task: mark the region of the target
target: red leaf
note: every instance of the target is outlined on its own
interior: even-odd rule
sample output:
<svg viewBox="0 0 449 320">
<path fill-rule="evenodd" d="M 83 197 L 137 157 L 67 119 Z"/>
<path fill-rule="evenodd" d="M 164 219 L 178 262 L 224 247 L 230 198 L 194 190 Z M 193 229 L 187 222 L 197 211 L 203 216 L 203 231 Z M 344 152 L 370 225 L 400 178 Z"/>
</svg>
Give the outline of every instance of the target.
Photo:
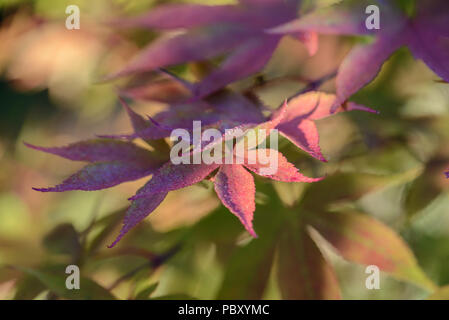
<svg viewBox="0 0 449 320">
<path fill-rule="evenodd" d="M 255 187 L 254 180 L 251 174 L 240 165 L 222 165 L 215 178 L 215 189 L 222 202 L 233 214 L 237 216 L 246 229 L 253 237 L 258 237 L 254 231 L 252 222 L 255 209 Z"/>
<path fill-rule="evenodd" d="M 286 182 L 305 182 L 310 183 L 323 180 L 323 178 L 309 178 L 300 173 L 296 167 L 292 164 L 278 151 L 271 149 L 259 149 L 257 150 L 252 150 L 248 151 L 247 158 L 244 165 L 249 169 L 257 174 L 274 180 Z M 268 163 L 262 163 L 260 157 L 260 153 L 266 153 L 266 159 L 270 159 Z M 276 164 L 277 168 L 271 168 Z M 254 162 L 257 164 L 249 164 Z M 275 169 L 274 173 L 272 169 Z"/>
</svg>

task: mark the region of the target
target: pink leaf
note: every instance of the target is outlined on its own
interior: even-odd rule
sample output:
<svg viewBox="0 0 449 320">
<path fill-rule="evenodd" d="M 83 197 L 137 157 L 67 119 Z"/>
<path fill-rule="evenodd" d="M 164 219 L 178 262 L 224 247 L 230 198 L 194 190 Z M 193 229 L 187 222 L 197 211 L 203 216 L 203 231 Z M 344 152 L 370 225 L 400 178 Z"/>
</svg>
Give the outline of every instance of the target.
<svg viewBox="0 0 449 320">
<path fill-rule="evenodd" d="M 322 161 L 326 161 L 321 151 L 319 144 L 319 135 L 314 121 L 327 117 L 332 115 L 332 108 L 336 103 L 336 96 L 332 94 L 321 93 L 317 92 L 308 92 L 297 97 L 288 102 L 288 106 L 282 111 L 278 111 L 273 115 L 278 116 L 280 112 L 285 113 L 277 128 L 279 132 L 291 141 L 297 146 L 316 158 Z M 371 112 L 376 113 L 372 109 L 352 103 L 348 103 L 344 106 L 340 106 L 336 111 L 337 112 L 356 110 Z"/>
<path fill-rule="evenodd" d="M 215 178 L 215 189 L 218 196 L 222 202 L 233 214 L 237 216 L 246 229 L 253 237 L 257 237 L 252 225 L 253 215 L 255 208 L 255 185 L 252 175 L 243 167 L 239 165 L 222 165 Z"/>
<path fill-rule="evenodd" d="M 305 182 L 309 183 L 316 182 L 323 180 L 325 178 L 313 178 L 307 177 L 300 173 L 296 167 L 292 164 L 279 152 L 273 149 L 259 149 L 257 150 L 249 150 L 247 154 L 247 158 L 244 165 L 246 167 L 257 174 L 274 180 L 286 182 Z M 270 163 L 262 163 L 260 157 L 260 153 L 265 153 L 264 158 L 270 158 Z M 278 167 L 272 172 L 271 172 L 273 168 L 269 167 L 275 165 Z"/>
<path fill-rule="evenodd" d="M 297 120 L 286 123 L 279 126 L 278 128 L 281 134 L 287 138 L 297 146 L 315 158 L 321 161 L 325 162 L 327 161 L 321 151 L 319 144 L 320 137 L 316 126 L 314 122 L 310 120 L 306 119 L 297 119 Z"/>
</svg>

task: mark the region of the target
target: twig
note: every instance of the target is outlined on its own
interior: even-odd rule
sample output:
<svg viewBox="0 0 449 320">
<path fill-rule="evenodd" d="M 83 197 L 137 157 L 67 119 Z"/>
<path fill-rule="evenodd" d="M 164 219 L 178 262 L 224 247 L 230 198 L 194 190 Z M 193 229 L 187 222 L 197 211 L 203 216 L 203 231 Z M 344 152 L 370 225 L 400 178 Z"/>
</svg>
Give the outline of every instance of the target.
<svg viewBox="0 0 449 320">
<path fill-rule="evenodd" d="M 335 71 L 319 79 L 309 82 L 307 86 L 296 93 L 292 96 L 287 99 L 287 101 L 289 101 L 294 98 L 295 98 L 300 95 L 308 92 L 317 90 L 320 87 L 326 82 L 332 79 L 337 76 L 337 71 Z"/>
<path fill-rule="evenodd" d="M 128 279 L 132 277 L 140 271 L 146 268 L 151 268 L 156 269 L 176 254 L 180 249 L 182 245 L 178 244 L 163 254 L 159 255 L 155 255 L 142 265 L 132 270 L 116 280 L 107 290 L 111 291 L 116 288 L 119 284 Z"/>
</svg>

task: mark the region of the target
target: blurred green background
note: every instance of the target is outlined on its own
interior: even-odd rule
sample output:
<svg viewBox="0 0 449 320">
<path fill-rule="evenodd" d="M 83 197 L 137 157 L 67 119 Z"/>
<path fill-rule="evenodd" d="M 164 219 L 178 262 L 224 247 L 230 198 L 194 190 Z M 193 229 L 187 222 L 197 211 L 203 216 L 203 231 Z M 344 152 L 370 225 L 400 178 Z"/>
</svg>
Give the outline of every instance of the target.
<svg viewBox="0 0 449 320">
<path fill-rule="evenodd" d="M 306 184 L 272 184 L 262 179 L 257 180 L 258 191 L 255 224 L 260 238 L 252 241 L 235 218 L 220 205 L 211 187 L 205 184 L 173 192 L 155 212 L 134 230 L 114 250 L 106 247 L 118 233 L 127 200 L 145 181 L 129 183 L 104 191 L 40 194 L 30 188 L 54 185 L 79 168 L 79 164 L 24 148 L 23 141 L 46 146 L 57 146 L 107 133 L 115 134 L 132 130 L 118 102 L 116 87 L 126 82 L 101 83 L 101 77 L 120 68 L 156 35 L 152 31 L 130 30 L 117 32 L 104 24 L 109 18 L 140 13 L 166 1 L 143 0 L 50 1 L 0 0 L 1 19 L 0 32 L 0 299 L 111 298 L 111 294 L 120 299 L 157 297 L 174 298 L 257 298 L 282 299 L 278 282 L 275 246 L 279 232 L 276 222 L 283 217 L 299 217 L 303 212 L 299 203 L 309 203 L 308 210 L 313 214 L 315 202 L 318 210 L 357 211 L 383 222 L 402 236 L 412 250 L 425 273 L 439 286 L 449 285 L 449 181 L 444 178 L 444 171 L 449 168 L 449 85 L 440 81 L 423 63 L 413 60 L 407 49 L 402 49 L 391 58 L 376 81 L 355 96 L 354 100 L 380 111 L 380 115 L 348 113 L 335 116 L 318 122 L 323 152 L 331 162 L 324 164 L 314 160 L 285 141 L 281 141 L 281 149 L 299 168 L 312 175 L 326 174 L 331 178 L 308 193 Z M 252 92 L 273 108 L 305 85 L 291 78 L 316 79 L 335 70 L 356 39 L 321 36 L 319 53 L 310 59 L 301 44 L 286 38 L 262 74 L 266 85 L 254 87 Z M 320 249 L 335 269 L 344 299 L 422 299 L 428 297 L 429 292 L 382 272 L 381 290 L 366 290 L 365 285 L 365 267 L 345 261 L 323 240 L 317 239 Z M 64 289 L 65 266 L 76 263 L 82 270 L 82 290 L 75 295 Z M 82 29 L 70 31 L 65 28 L 65 7 L 70 4 L 80 5 Z M 164 103 L 145 100 L 134 100 L 132 106 L 140 114 L 152 114 L 165 107 Z M 174 70 L 183 76 L 193 78 L 197 66 L 193 64 Z M 256 82 L 254 77 L 233 85 L 237 91 L 247 90 Z M 329 81 L 320 90 L 334 92 L 334 81 Z"/>
</svg>

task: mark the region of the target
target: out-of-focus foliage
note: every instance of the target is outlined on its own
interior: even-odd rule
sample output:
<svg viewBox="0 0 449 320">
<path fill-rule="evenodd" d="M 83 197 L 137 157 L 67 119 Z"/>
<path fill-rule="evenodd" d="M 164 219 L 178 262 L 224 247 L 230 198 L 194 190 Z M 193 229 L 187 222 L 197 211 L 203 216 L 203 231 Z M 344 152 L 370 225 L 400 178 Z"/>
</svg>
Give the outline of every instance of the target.
<svg viewBox="0 0 449 320">
<path fill-rule="evenodd" d="M 400 49 L 388 61 L 375 81 L 355 95 L 354 101 L 375 108 L 381 114 L 347 113 L 317 121 L 321 148 L 329 164 L 314 160 L 285 140 L 280 140 L 280 151 L 294 164 L 312 176 L 328 175 L 326 179 L 311 185 L 275 182 L 257 176 L 256 212 L 254 224 L 260 238 L 252 239 L 243 230 L 237 219 L 221 206 L 208 182 L 170 193 L 161 206 L 124 238 L 119 247 L 107 249 L 120 229 L 128 198 L 146 181 L 136 181 L 95 193 L 77 191 L 61 194 L 40 194 L 31 190 L 32 186 L 54 185 L 81 166 L 24 147 L 22 141 L 43 142 L 49 146 L 62 145 L 104 133 L 130 131 L 128 121 L 117 100 L 116 85 L 129 85 L 124 79 L 114 83 L 101 83 L 104 74 L 120 70 L 141 47 L 155 37 L 155 32 L 129 31 L 116 32 L 103 24 L 109 18 L 148 10 L 160 1 L 98 1 L 0 0 L 0 299 L 185 299 L 189 298 L 258 299 L 449 299 L 449 183 L 443 173 L 449 166 L 449 85 L 440 81 L 423 63 L 415 61 L 407 49 Z M 320 49 L 312 59 L 302 45 L 285 37 L 262 73 L 232 85 L 233 89 L 252 93 L 273 109 L 306 85 L 307 81 L 333 72 L 356 40 L 329 35 L 320 37 Z M 81 30 L 65 30 L 66 4 L 78 4 L 82 12 Z M 81 291 L 65 290 L 66 265 L 77 264 L 81 270 Z M 377 264 L 382 271 L 380 290 L 366 290 L 365 265 Z M 146 98 L 134 100 L 133 108 L 143 114 L 155 114 L 166 105 Z M 187 79 L 196 79 L 205 65 L 196 63 L 172 69 Z M 335 92 L 334 81 L 327 81 L 320 90 Z M 172 86 L 160 86 L 155 91 L 173 90 Z"/>
</svg>

